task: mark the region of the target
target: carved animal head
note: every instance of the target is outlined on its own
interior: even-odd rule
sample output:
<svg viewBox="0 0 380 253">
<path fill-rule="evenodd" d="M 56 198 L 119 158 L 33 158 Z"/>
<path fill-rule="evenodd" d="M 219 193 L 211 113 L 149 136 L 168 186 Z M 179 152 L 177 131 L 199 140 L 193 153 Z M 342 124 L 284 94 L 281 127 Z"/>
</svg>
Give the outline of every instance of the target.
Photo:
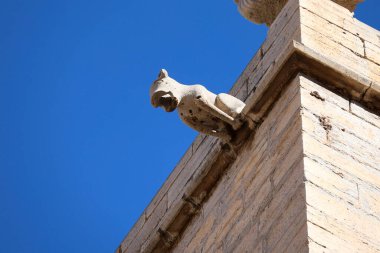
<svg viewBox="0 0 380 253">
<path fill-rule="evenodd" d="M 150 89 L 150 93 L 151 103 L 154 107 L 162 107 L 166 112 L 170 112 L 174 111 L 177 107 L 181 98 L 181 86 L 183 86 L 173 79 L 169 77 L 168 72 L 164 69 L 162 69 L 159 74 L 157 79 L 153 83 Z"/>
</svg>

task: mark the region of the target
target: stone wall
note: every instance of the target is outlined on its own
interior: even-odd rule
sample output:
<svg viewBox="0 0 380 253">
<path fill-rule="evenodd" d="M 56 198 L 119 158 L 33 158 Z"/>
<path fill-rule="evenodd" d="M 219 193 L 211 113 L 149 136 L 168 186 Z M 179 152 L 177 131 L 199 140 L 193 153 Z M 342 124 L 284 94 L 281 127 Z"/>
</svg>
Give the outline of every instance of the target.
<svg viewBox="0 0 380 253">
<path fill-rule="evenodd" d="M 306 184 L 307 224 L 310 252 L 380 252 L 380 117 L 367 111 L 360 106 L 327 90 L 315 81 L 301 78 L 302 134 L 304 154 L 304 167 Z"/>
<path fill-rule="evenodd" d="M 248 141 L 243 148 L 233 165 L 223 177 L 209 199 L 204 205 L 200 213 L 187 228 L 173 252 L 307 252 L 306 211 L 304 176 L 303 165 L 302 133 L 299 79 L 298 76 L 289 86 L 261 126 L 257 130 L 256 137 Z"/>
<path fill-rule="evenodd" d="M 204 205 L 199 215 L 195 217 L 187 228 L 173 252 L 367 252 L 380 252 L 380 169 L 380 117 L 364 109 L 358 105 L 324 88 L 320 84 L 306 76 L 300 75 L 292 81 L 258 130 L 254 138 L 246 143 L 230 170 L 225 174 L 208 201 Z"/>
</svg>

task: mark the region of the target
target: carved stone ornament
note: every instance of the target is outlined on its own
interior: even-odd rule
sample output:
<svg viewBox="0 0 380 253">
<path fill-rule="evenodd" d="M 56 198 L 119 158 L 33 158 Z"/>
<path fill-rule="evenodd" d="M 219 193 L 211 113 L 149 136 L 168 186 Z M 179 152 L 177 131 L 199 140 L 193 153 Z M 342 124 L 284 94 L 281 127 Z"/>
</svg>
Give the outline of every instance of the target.
<svg viewBox="0 0 380 253">
<path fill-rule="evenodd" d="M 168 72 L 162 68 L 158 76 L 158 79 L 154 81 L 150 89 L 151 104 L 155 107 L 161 107 L 167 112 L 171 112 L 178 108 L 178 112 L 180 117 L 183 122 L 195 130 L 203 133 L 221 138 L 225 141 L 230 141 L 234 130 L 237 130 L 243 123 L 241 113 L 245 105 L 242 101 L 228 94 L 222 93 L 217 95 L 209 91 L 203 85 L 184 85 L 169 77 Z"/>
<path fill-rule="evenodd" d="M 265 23 L 267 26 L 271 25 L 288 0 L 234 0 L 238 7 L 240 13 L 247 19 L 257 24 Z M 357 4 L 362 2 L 365 0 L 331 0 L 334 2 L 346 8 L 352 12 L 355 10 Z"/>
</svg>

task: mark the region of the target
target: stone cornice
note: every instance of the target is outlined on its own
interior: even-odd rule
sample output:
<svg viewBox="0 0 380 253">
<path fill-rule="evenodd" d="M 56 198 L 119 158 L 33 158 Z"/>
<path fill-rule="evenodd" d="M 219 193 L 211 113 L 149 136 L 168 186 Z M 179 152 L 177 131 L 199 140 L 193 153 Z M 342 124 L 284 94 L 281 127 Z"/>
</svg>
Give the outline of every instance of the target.
<svg viewBox="0 0 380 253">
<path fill-rule="evenodd" d="M 235 0 L 235 2 L 238 6 L 239 12 L 247 19 L 257 24 L 262 24 L 271 25 L 282 9 L 289 0 Z M 355 9 L 357 4 L 365 0 L 331 0 L 353 12 Z"/>
</svg>

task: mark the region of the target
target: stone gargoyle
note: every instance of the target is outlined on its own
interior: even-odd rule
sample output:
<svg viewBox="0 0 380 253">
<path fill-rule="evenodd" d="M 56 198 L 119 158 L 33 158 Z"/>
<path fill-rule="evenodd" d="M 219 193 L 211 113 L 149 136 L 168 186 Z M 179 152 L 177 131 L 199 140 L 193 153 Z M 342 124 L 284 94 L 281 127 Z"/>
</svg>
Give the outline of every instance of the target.
<svg viewBox="0 0 380 253">
<path fill-rule="evenodd" d="M 189 126 L 197 131 L 210 135 L 218 137 L 227 142 L 231 140 L 233 134 L 233 130 L 237 130 L 242 125 L 243 121 L 241 113 L 245 105 L 242 101 L 228 94 L 222 93 L 217 95 L 209 91 L 203 85 L 184 85 L 169 77 L 168 72 L 162 68 L 159 74 L 157 80 L 154 81 L 150 89 L 151 104 L 155 107 L 161 107 L 167 112 L 171 112 L 178 108 L 179 115 L 182 121 Z"/>
</svg>

